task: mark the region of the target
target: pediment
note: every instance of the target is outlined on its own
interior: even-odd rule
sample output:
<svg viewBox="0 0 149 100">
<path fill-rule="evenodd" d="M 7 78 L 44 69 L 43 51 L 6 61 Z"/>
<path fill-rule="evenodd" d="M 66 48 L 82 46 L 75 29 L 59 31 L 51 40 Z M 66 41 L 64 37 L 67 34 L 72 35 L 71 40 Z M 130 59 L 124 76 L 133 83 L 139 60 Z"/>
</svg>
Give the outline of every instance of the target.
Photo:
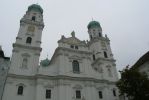
<svg viewBox="0 0 149 100">
<path fill-rule="evenodd" d="M 79 39 L 74 36 L 67 38 L 66 39 L 63 35 L 62 37 L 58 42 L 66 43 L 72 45 L 86 45 L 86 42 L 84 41 L 79 40 Z"/>
</svg>

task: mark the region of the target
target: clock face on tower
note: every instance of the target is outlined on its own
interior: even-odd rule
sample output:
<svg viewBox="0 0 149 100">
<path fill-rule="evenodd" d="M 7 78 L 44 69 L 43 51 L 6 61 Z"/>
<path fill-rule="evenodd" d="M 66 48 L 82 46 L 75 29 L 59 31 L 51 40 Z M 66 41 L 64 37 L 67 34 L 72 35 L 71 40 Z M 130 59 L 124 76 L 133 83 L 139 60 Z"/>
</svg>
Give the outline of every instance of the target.
<svg viewBox="0 0 149 100">
<path fill-rule="evenodd" d="M 27 30 L 29 32 L 34 32 L 35 31 L 35 27 L 33 26 L 29 26 Z"/>
</svg>

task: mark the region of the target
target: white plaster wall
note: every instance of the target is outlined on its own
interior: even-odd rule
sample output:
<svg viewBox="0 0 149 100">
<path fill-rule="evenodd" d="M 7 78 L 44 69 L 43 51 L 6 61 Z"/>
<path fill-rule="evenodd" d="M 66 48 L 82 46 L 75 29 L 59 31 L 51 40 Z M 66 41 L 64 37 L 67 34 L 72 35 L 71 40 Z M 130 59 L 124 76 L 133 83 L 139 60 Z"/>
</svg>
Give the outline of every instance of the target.
<svg viewBox="0 0 149 100">
<path fill-rule="evenodd" d="M 22 75 L 35 75 L 33 74 L 37 73 L 37 69 L 39 60 L 39 55 L 36 55 L 36 52 L 39 53 L 39 51 L 25 49 L 21 48 L 23 49 L 19 48 L 17 48 L 18 51 L 17 52 L 13 52 L 12 58 L 11 61 L 10 70 L 9 72 L 13 74 Z M 29 55 L 28 60 L 28 64 L 27 68 L 22 68 L 22 66 L 23 56 L 21 55 L 25 54 L 26 53 Z"/>
<path fill-rule="evenodd" d="M 36 94 L 35 89 L 35 84 L 34 80 L 25 79 L 21 79 L 11 78 L 9 77 L 7 80 L 4 91 L 3 100 L 35 100 L 35 92 Z M 24 88 L 23 95 L 17 95 L 17 92 L 18 86 L 20 83 L 24 84 Z"/>
</svg>

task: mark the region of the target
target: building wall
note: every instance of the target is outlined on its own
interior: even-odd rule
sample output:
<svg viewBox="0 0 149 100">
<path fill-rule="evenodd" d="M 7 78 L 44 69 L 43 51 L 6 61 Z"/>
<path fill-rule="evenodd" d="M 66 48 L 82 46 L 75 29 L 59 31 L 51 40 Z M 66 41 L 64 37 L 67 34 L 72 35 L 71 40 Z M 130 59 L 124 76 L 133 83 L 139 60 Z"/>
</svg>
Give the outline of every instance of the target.
<svg viewBox="0 0 149 100">
<path fill-rule="evenodd" d="M 4 88 L 7 75 L 8 70 L 10 65 L 9 65 L 10 63 L 9 59 L 6 59 L 2 57 L 0 57 L 0 99 L 2 96 Z"/>
<path fill-rule="evenodd" d="M 3 100 L 11 100 L 9 99 L 16 100 L 38 100 L 46 100 L 45 93 L 46 95 L 46 89 L 51 89 L 51 99 L 49 100 L 77 100 L 75 96 L 75 92 L 76 90 L 80 90 L 81 92 L 81 99 L 77 99 L 79 100 L 110 100 L 119 100 L 118 93 L 117 89 L 113 83 L 109 84 L 109 83 L 105 81 L 99 82 L 94 82 L 98 80 L 90 79 L 81 79 L 81 77 L 79 81 L 77 78 L 70 79 L 72 78 L 67 79 L 67 77 L 65 77 L 57 79 L 57 77 L 50 78 L 45 76 L 43 80 L 43 78 L 38 78 L 37 80 L 33 79 L 25 78 L 12 78 L 14 77 L 9 78 L 5 89 L 4 96 Z M 17 90 L 19 85 L 22 85 L 23 83 L 24 88 L 23 95 L 17 95 Z M 102 91 L 103 98 L 101 99 L 99 97 L 98 92 L 101 91 Z M 116 90 L 116 96 L 113 95 L 113 89 Z"/>
</svg>

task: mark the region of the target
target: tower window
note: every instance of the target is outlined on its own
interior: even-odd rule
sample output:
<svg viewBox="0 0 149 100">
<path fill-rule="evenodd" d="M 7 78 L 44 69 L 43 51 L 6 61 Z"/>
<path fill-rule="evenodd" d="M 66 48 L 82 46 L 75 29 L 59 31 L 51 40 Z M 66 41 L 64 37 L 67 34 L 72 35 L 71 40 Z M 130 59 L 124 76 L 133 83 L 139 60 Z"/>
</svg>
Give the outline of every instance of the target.
<svg viewBox="0 0 149 100">
<path fill-rule="evenodd" d="M 23 95 L 23 86 L 19 86 L 18 89 L 17 95 L 18 94 L 19 95 Z"/>
<path fill-rule="evenodd" d="M 103 98 L 102 91 L 99 91 L 98 94 L 100 99 L 102 99 Z"/>
<path fill-rule="evenodd" d="M 93 59 L 95 62 L 95 58 L 96 60 L 94 53 L 93 55 Z"/>
<path fill-rule="evenodd" d="M 46 89 L 46 99 L 50 99 L 51 97 L 51 90 L 50 89 Z"/>
<path fill-rule="evenodd" d="M 27 37 L 26 42 L 26 43 L 31 44 L 32 40 L 32 38 L 31 37 Z"/>
<path fill-rule="evenodd" d="M 79 73 L 80 71 L 79 66 L 79 62 L 76 60 L 75 59 L 72 63 L 73 69 L 74 74 L 75 73 Z"/>
<path fill-rule="evenodd" d="M 108 58 L 107 54 L 104 50 L 104 57 L 107 58 Z"/>
<path fill-rule="evenodd" d="M 81 99 L 81 91 L 80 90 L 76 90 L 76 99 Z"/>
<path fill-rule="evenodd" d="M 32 21 L 35 21 L 36 19 L 36 17 L 34 16 L 32 16 Z"/>
<path fill-rule="evenodd" d="M 92 35 L 90 35 L 90 39 L 92 39 Z"/>
<path fill-rule="evenodd" d="M 98 33 L 99 35 L 100 38 L 102 36 L 100 32 Z"/>
<path fill-rule="evenodd" d="M 75 49 L 78 49 L 78 46 L 75 46 Z"/>
<path fill-rule="evenodd" d="M 113 92 L 113 96 L 116 96 L 116 90 L 114 88 Z"/>
</svg>

